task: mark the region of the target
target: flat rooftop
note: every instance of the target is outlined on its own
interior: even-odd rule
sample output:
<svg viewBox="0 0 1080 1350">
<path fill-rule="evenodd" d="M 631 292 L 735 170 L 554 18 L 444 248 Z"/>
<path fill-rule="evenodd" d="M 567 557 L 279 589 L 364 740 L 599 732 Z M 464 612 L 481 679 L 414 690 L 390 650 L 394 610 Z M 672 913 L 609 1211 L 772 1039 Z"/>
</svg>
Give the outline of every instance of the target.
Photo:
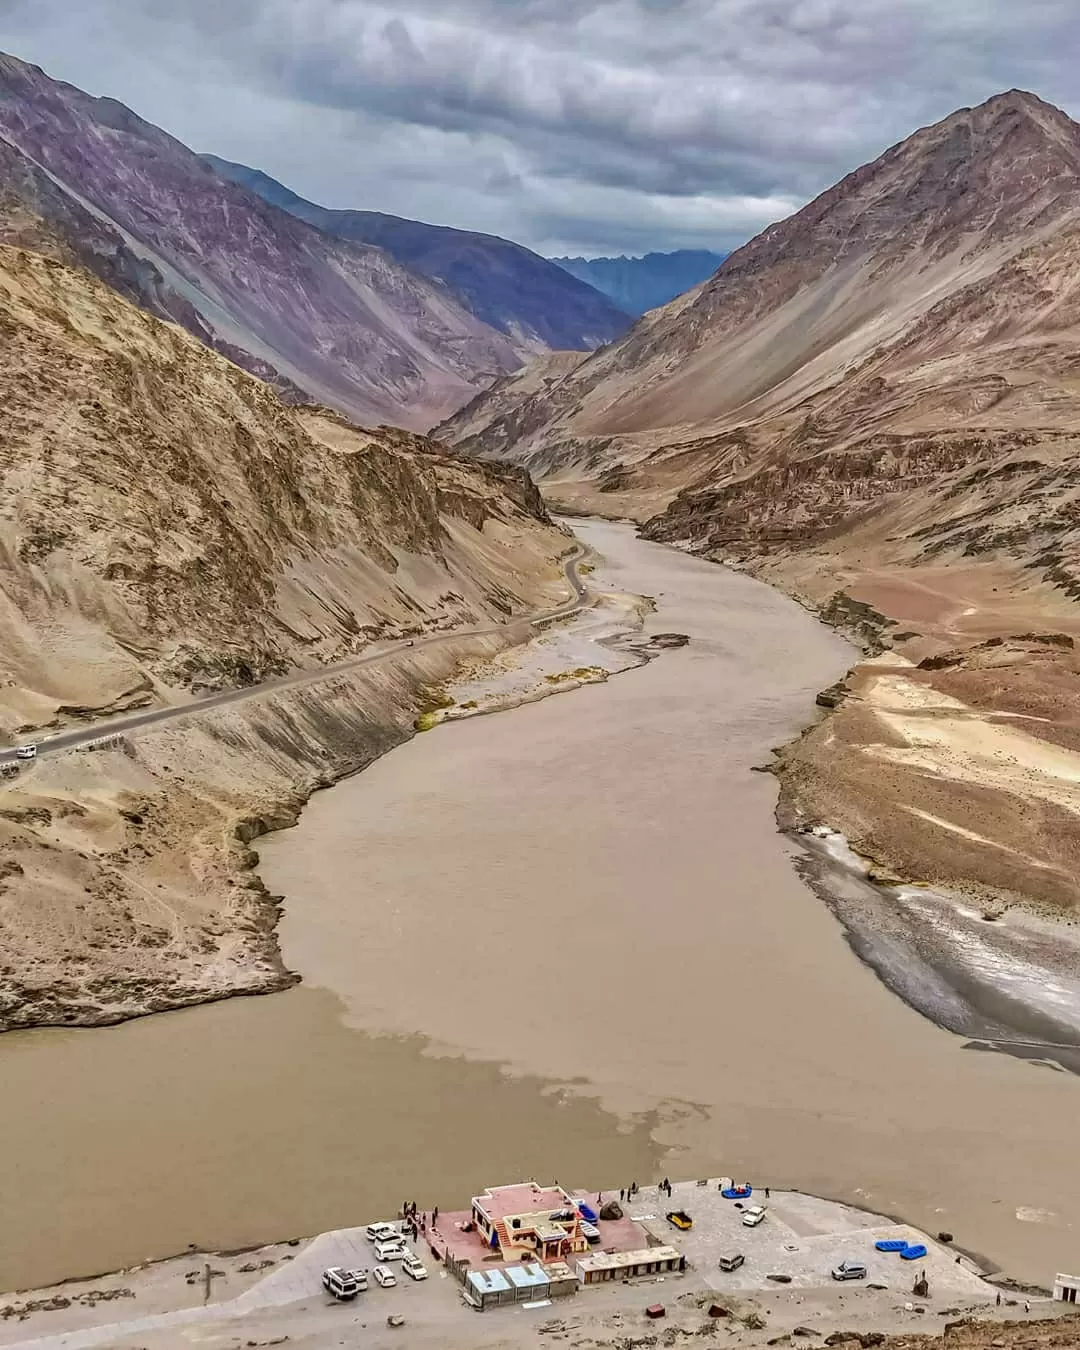
<svg viewBox="0 0 1080 1350">
<path fill-rule="evenodd" d="M 473 1203 L 478 1206 L 494 1221 L 514 1216 L 546 1211 L 550 1212 L 576 1208 L 569 1196 L 559 1186 L 541 1187 L 534 1183 L 519 1183 L 489 1188 L 486 1193 L 473 1198 Z"/>
<path fill-rule="evenodd" d="M 683 1254 L 672 1246 L 657 1246 L 637 1250 L 599 1253 L 578 1258 L 577 1265 L 580 1270 L 587 1271 L 624 1268 L 646 1263 L 679 1260 Z"/>
</svg>

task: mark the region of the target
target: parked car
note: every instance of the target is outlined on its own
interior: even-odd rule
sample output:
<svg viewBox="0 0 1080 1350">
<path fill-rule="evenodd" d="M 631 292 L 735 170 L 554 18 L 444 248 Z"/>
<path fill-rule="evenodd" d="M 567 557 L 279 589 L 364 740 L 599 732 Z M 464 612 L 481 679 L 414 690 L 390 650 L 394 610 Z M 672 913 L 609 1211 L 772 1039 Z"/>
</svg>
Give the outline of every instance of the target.
<svg viewBox="0 0 1080 1350">
<path fill-rule="evenodd" d="M 407 1252 L 402 1259 L 402 1270 L 414 1280 L 418 1281 L 426 1279 L 428 1275 L 426 1268 L 420 1259 L 413 1253 Z"/>
<path fill-rule="evenodd" d="M 667 1212 L 666 1216 L 667 1220 L 674 1226 L 681 1231 L 689 1231 L 692 1227 L 693 1222 L 691 1218 L 684 1210 Z"/>
<path fill-rule="evenodd" d="M 377 1260 L 383 1263 L 387 1261 L 401 1260 L 409 1253 L 403 1238 L 397 1238 L 384 1241 L 375 1240 L 374 1249 Z"/>
<path fill-rule="evenodd" d="M 838 1281 L 859 1280 L 866 1278 L 867 1274 L 867 1267 L 862 1262 L 845 1260 L 831 1270 L 831 1275 L 833 1279 Z"/>
<path fill-rule="evenodd" d="M 368 1272 L 366 1268 L 355 1268 L 348 1272 L 353 1276 L 357 1283 L 358 1289 L 361 1293 L 367 1291 L 369 1287 Z"/>
<path fill-rule="evenodd" d="M 742 1218 L 742 1225 L 750 1227 L 755 1227 L 761 1224 L 766 1217 L 767 1210 L 761 1206 L 750 1206 L 744 1212 Z"/>
<path fill-rule="evenodd" d="M 381 1287 L 386 1288 L 396 1286 L 396 1278 L 393 1272 L 386 1265 L 378 1265 L 374 1267 L 372 1274 L 377 1284 Z"/>
<path fill-rule="evenodd" d="M 744 1264 L 745 1256 L 741 1253 L 731 1253 L 720 1258 L 718 1264 L 721 1270 L 729 1272 L 736 1270 Z"/>
<path fill-rule="evenodd" d="M 590 1244 L 600 1243 L 601 1239 L 601 1233 L 598 1227 L 592 1223 L 583 1219 L 580 1224 L 580 1230 L 582 1234 Z"/>
<path fill-rule="evenodd" d="M 365 1230 L 367 1238 L 373 1241 L 379 1240 L 383 1241 L 401 1237 L 399 1230 L 395 1224 L 381 1222 L 368 1225 Z"/>
<path fill-rule="evenodd" d="M 36 744 L 31 743 L 17 747 L 15 752 L 17 760 L 32 760 L 36 758 L 38 753 L 38 748 Z"/>
<path fill-rule="evenodd" d="M 359 1284 L 353 1272 L 340 1267 L 331 1267 L 324 1270 L 322 1278 L 323 1287 L 331 1296 L 340 1301 L 350 1301 L 356 1297 L 359 1292 Z"/>
</svg>

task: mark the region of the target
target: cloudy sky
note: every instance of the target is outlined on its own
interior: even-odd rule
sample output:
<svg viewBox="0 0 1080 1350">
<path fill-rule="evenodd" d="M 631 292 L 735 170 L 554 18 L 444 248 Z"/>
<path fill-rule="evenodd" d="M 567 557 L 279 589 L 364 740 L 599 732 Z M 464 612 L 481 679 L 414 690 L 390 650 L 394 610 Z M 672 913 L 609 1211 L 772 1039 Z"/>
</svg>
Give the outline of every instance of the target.
<svg viewBox="0 0 1080 1350">
<path fill-rule="evenodd" d="M 1013 86 L 1029 88 L 1076 115 L 1080 110 L 1080 26 L 1076 0 L 398 0 L 0 0 L 0 46 L 93 93 L 113 95 L 195 148 L 255 165 L 322 205 L 368 208 L 507 235 L 545 253 L 599 254 L 688 247 L 730 249 L 919 126 Z"/>
</svg>

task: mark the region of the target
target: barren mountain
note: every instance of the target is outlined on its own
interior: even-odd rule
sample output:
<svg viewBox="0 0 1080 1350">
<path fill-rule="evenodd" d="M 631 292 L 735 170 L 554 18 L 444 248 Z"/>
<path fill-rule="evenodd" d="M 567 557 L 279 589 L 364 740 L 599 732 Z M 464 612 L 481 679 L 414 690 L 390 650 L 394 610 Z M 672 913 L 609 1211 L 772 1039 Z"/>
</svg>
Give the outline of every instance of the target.
<svg viewBox="0 0 1080 1350">
<path fill-rule="evenodd" d="M 766 446 L 807 415 L 809 399 L 843 400 L 857 418 L 860 391 L 875 375 L 903 377 L 905 391 L 920 370 L 913 406 L 930 390 L 969 379 L 968 366 L 976 356 L 997 367 L 1004 351 L 1026 368 L 1038 359 L 1029 349 L 1035 334 L 1056 332 L 1062 315 L 1041 293 L 1041 275 L 1059 246 L 1065 247 L 1080 212 L 1080 129 L 1067 116 L 1031 95 L 1013 91 L 916 133 L 729 257 L 708 283 L 640 321 L 624 340 L 598 353 L 538 400 L 527 416 L 533 427 L 514 454 L 569 468 L 597 442 L 608 467 L 735 430 Z M 976 329 L 963 326 L 964 309 L 988 305 L 1003 280 L 1010 297 Z M 976 424 L 985 399 L 962 394 L 948 414 L 949 424 Z M 667 491 L 686 486 L 689 476 L 682 463 Z M 472 435 L 469 447 L 484 451 L 484 434 Z M 935 363 L 947 356 L 960 364 L 939 371 Z M 1042 301 L 1033 314 L 1022 308 L 1029 298 Z M 924 425 L 935 424 L 934 407 L 928 408 Z M 1008 308 L 1009 328 L 995 323 Z"/>
<path fill-rule="evenodd" d="M 627 338 L 550 382 L 517 376 L 522 399 L 480 396 L 441 433 L 473 451 L 527 462 L 549 477 L 548 494 L 573 505 L 645 519 L 647 535 L 753 569 L 813 603 L 886 653 L 824 699 L 840 709 L 785 757 L 785 776 L 796 817 L 833 823 L 887 873 L 971 889 L 991 909 L 1019 896 L 1080 907 L 1080 753 L 1075 712 L 1080 570 L 1080 125 L 1032 95 L 1013 90 L 918 132 L 728 258 L 710 282 L 638 323 Z"/>
<path fill-rule="evenodd" d="M 270 390 L 175 328 L 152 319 L 91 278 L 31 252 L 0 248 L 0 326 L 5 354 L 0 374 L 5 421 L 0 469 L 0 542 L 5 560 L 4 688 L 0 712 L 9 725 L 49 721 L 66 705 L 102 710 L 137 690 L 173 691 L 248 682 L 351 655 L 382 630 L 415 626 L 434 613 L 504 614 L 516 603 L 500 581 L 497 561 L 482 575 L 471 552 L 457 549 L 461 529 L 480 529 L 490 515 L 501 528 L 550 533 L 536 490 L 519 470 L 462 463 L 430 442 L 403 432 L 359 433 L 327 412 L 286 409 Z M 425 559 L 415 576 L 409 559 Z"/>
<path fill-rule="evenodd" d="M 0 246 L 0 401 L 6 414 L 0 444 L 0 714 L 5 738 L 125 709 L 188 702 L 193 694 L 322 668 L 365 651 L 381 639 L 483 626 L 566 599 L 557 558 L 568 546 L 521 470 L 460 461 L 424 438 L 397 430 L 359 431 L 328 410 L 286 408 L 272 391 L 181 330 L 138 309 L 88 273 L 24 250 Z M 272 820 L 289 821 L 312 788 L 359 767 L 408 735 L 426 684 L 446 677 L 464 654 L 496 650 L 513 637 L 455 638 L 376 667 L 341 667 L 316 683 L 282 685 L 243 703 L 147 729 L 133 741 L 89 754 L 51 753 L 0 790 L 0 1028 L 60 1021 L 92 1022 L 289 983 L 273 937 L 277 910 L 253 874 L 249 841 Z"/>
<path fill-rule="evenodd" d="M 402 265 L 449 287 L 466 308 L 479 319 L 516 341 L 542 351 L 549 349 L 590 350 L 623 335 L 632 323 L 629 314 L 586 281 L 514 242 L 494 236 L 416 221 L 374 211 L 329 209 L 306 200 L 261 171 L 205 154 L 202 158 L 223 177 L 241 185 L 328 234 L 382 248 Z"/>
<path fill-rule="evenodd" d="M 514 370 L 537 345 L 512 339 L 477 319 L 446 286 L 405 269 L 382 249 L 330 237 L 216 174 L 194 153 L 114 100 L 93 98 L 10 56 L 0 56 L 0 134 L 12 175 L 5 175 L 3 232 L 13 242 L 33 242 L 20 235 L 29 216 L 41 219 L 40 233 L 112 283 L 119 273 L 128 279 L 123 292 L 177 318 L 191 330 L 263 377 L 276 371 L 284 385 L 368 422 L 389 421 L 419 429 L 458 406 L 496 376 Z"/>
</svg>

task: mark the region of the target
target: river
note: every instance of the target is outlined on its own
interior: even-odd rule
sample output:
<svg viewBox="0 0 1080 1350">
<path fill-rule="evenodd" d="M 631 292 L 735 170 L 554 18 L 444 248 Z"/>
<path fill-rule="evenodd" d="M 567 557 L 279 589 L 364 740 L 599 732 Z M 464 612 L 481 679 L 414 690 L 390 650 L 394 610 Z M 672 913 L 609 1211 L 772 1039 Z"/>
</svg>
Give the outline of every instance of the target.
<svg viewBox="0 0 1080 1350">
<path fill-rule="evenodd" d="M 281 933 L 285 958 L 306 983 L 284 994 L 173 1013 L 109 1030 L 21 1032 L 0 1038 L 0 1195 L 0 1285 L 25 1285 L 205 1244 L 231 1247 L 374 1217 L 408 1198 L 448 1205 L 484 1186 L 525 1174 L 616 1187 L 636 1177 L 730 1173 L 852 1200 L 955 1235 L 1024 1279 L 1051 1279 L 1080 1223 L 1073 1140 L 1080 1097 L 1078 1078 L 1001 1055 L 973 1052 L 896 999 L 852 953 L 834 916 L 798 879 L 791 846 L 774 828 L 775 781 L 752 770 L 813 716 L 813 693 L 843 672 L 852 650 L 797 606 L 753 580 L 634 537 L 629 528 L 583 521 L 578 532 L 606 558 L 591 583 L 656 596 L 647 630 L 687 632 L 690 644 L 609 681 L 502 714 L 438 727 L 312 801 L 296 828 L 260 842 L 263 878 L 288 898 Z"/>
</svg>

